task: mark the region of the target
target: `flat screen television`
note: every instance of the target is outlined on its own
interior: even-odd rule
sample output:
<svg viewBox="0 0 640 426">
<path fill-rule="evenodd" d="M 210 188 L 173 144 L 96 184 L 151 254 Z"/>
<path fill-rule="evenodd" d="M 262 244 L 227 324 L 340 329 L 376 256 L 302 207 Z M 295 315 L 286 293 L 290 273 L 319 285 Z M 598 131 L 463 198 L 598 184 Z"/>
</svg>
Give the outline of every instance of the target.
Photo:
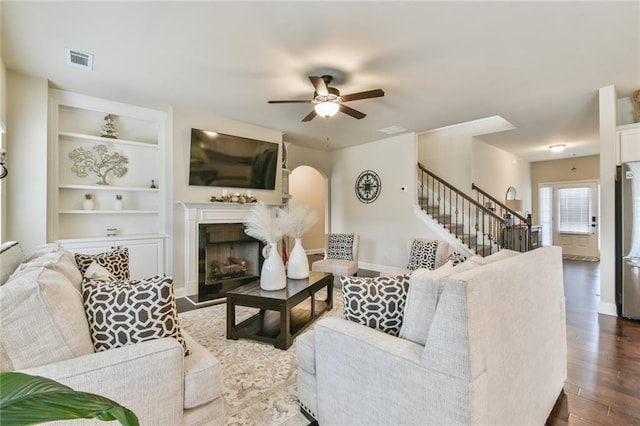
<svg viewBox="0 0 640 426">
<path fill-rule="evenodd" d="M 275 143 L 198 129 L 191 129 L 189 176 L 189 185 L 198 186 L 209 186 L 275 190 L 275 184 L 277 169 L 277 159 L 279 144 Z"/>
</svg>

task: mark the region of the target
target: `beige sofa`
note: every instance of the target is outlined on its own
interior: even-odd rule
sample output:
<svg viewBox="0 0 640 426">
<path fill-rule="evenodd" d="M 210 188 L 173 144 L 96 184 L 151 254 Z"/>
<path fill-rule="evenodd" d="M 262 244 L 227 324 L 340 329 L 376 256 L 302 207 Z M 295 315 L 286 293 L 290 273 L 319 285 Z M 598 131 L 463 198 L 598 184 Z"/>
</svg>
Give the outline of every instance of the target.
<svg viewBox="0 0 640 426">
<path fill-rule="evenodd" d="M 47 245 L 25 256 L 17 243 L 5 243 L 0 250 L 0 371 L 16 371 L 52 378 L 77 390 L 99 394 L 114 400 L 132 410 L 143 425 L 222 424 L 225 419 L 222 391 L 222 367 L 214 356 L 182 331 L 191 354 L 185 357 L 181 344 L 175 338 L 163 338 L 143 342 L 95 353 L 80 291 L 82 277 L 71 254 L 59 245 Z"/>
<path fill-rule="evenodd" d="M 565 306 L 561 252 L 560 247 L 546 247 L 522 254 L 506 250 L 485 258 L 474 258 L 454 267 L 447 265 L 433 271 L 419 270 L 412 274 L 399 338 L 341 318 L 320 319 L 313 331 L 297 337 L 299 400 L 303 409 L 323 425 L 415 424 L 420 425 L 541 425 L 545 423 L 564 384 L 567 372 Z"/>
</svg>

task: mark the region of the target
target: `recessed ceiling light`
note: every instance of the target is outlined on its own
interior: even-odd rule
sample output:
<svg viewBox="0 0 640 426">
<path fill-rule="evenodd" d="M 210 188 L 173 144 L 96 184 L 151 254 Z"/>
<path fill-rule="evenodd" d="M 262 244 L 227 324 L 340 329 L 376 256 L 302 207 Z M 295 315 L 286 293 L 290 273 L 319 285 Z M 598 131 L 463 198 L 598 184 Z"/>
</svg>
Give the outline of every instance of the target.
<svg viewBox="0 0 640 426">
<path fill-rule="evenodd" d="M 385 128 L 379 129 L 376 131 L 381 132 L 390 135 L 396 134 L 408 131 L 408 129 L 403 128 L 399 126 L 390 126 Z"/>
<path fill-rule="evenodd" d="M 549 149 L 553 152 L 555 153 L 564 151 L 566 147 L 566 145 L 564 144 L 556 144 L 558 145 L 553 145 L 549 146 Z"/>
</svg>

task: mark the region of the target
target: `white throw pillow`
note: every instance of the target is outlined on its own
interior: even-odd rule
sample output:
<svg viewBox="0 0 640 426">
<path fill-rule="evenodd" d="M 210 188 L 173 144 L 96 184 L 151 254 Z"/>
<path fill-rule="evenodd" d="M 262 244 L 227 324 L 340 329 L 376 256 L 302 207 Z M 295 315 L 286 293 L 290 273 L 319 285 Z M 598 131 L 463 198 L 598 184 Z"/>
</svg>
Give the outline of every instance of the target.
<svg viewBox="0 0 640 426">
<path fill-rule="evenodd" d="M 87 269 L 84 274 L 84 278 L 100 281 L 115 281 L 116 279 L 110 272 L 110 271 L 105 268 L 98 263 L 94 261 Z"/>
<path fill-rule="evenodd" d="M 87 321 L 80 294 L 63 274 L 53 269 L 42 267 L 27 269 L 9 279 L 5 285 L 0 287 L 0 367 L 1 371 L 25 369 L 88 354 L 94 352 Z"/>
<path fill-rule="evenodd" d="M 12 274 L 23 260 L 23 252 L 18 242 L 16 241 L 3 242 L 0 248 L 0 286 L 4 285 Z"/>
<path fill-rule="evenodd" d="M 64 275 L 73 285 L 76 290 L 80 291 L 82 276 L 76 265 L 73 255 L 68 251 L 60 246 L 54 251 L 41 251 L 37 256 L 31 253 L 26 256 L 27 260 L 18 267 L 12 276 L 17 276 L 29 270 L 44 268 L 54 270 Z"/>
<path fill-rule="evenodd" d="M 471 257 L 468 261 L 473 262 L 479 265 L 485 265 L 522 254 L 523 253 L 507 249 L 503 249 L 486 257 L 475 256 Z"/>
<path fill-rule="evenodd" d="M 427 337 L 435 312 L 441 289 L 441 283 L 445 277 L 480 266 L 478 264 L 467 261 L 455 266 L 451 260 L 444 265 L 434 270 L 420 269 L 412 273 L 405 307 L 403 324 L 400 330 L 399 337 L 415 342 L 424 346 L 426 342 Z"/>
</svg>

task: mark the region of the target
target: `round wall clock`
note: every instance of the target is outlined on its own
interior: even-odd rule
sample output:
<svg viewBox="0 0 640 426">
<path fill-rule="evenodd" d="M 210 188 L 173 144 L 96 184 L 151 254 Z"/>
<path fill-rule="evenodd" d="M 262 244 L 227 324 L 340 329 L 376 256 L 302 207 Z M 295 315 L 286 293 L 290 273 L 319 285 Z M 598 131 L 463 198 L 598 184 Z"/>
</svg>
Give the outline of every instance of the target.
<svg viewBox="0 0 640 426">
<path fill-rule="evenodd" d="M 365 170 L 357 177 L 355 185 L 355 191 L 359 200 L 364 203 L 371 203 L 377 199 L 381 191 L 381 182 L 379 176 L 373 170 Z"/>
</svg>

